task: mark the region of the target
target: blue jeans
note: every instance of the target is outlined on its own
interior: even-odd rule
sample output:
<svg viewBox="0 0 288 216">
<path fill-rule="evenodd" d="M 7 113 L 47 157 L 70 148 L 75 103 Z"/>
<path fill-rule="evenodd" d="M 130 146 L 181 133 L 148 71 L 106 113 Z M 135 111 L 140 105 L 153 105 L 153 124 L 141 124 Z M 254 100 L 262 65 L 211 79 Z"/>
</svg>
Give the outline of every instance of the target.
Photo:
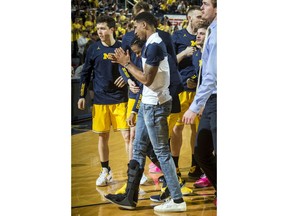
<svg viewBox="0 0 288 216">
<path fill-rule="evenodd" d="M 141 103 L 138 113 L 136 128 L 135 137 L 133 144 L 133 159 L 139 162 L 140 168 L 144 168 L 146 159 L 147 151 L 147 147 L 151 140 L 153 148 L 158 160 L 160 163 L 161 169 L 165 177 L 172 199 L 178 199 L 182 198 L 180 187 L 176 173 L 176 169 L 170 151 L 168 140 L 168 129 L 167 118 L 171 111 L 172 104 L 171 100 L 160 105 L 153 105 L 145 104 Z"/>
</svg>

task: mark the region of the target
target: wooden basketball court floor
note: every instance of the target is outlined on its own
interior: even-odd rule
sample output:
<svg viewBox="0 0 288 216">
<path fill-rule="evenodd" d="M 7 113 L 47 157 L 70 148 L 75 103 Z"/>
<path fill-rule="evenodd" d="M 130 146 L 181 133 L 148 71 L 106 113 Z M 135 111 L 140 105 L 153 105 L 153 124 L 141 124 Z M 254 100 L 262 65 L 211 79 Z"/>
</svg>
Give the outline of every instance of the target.
<svg viewBox="0 0 288 216">
<path fill-rule="evenodd" d="M 148 165 L 151 161 L 147 158 L 144 173 L 149 179 L 147 183 L 140 187 L 138 204 L 136 210 L 124 210 L 106 200 L 104 197 L 105 194 L 112 193 L 123 186 L 127 178 L 127 168 L 128 158 L 125 149 L 125 145 L 120 132 L 115 132 L 111 131 L 109 143 L 110 157 L 109 163 L 113 173 L 113 181 L 110 185 L 103 187 L 96 187 L 95 182 L 99 175 L 101 169 L 97 146 L 98 140 L 98 135 L 89 130 L 71 136 L 72 165 L 71 172 L 72 179 L 71 180 L 71 209 L 72 216 L 115 216 L 133 215 L 142 216 L 158 215 L 193 216 L 216 216 L 217 210 L 213 203 L 214 195 L 214 191 L 213 187 L 203 188 L 193 188 L 193 183 L 196 181 L 188 178 L 188 173 L 191 160 L 191 152 L 189 144 L 190 131 L 188 126 L 185 126 L 183 133 L 183 143 L 180 156 L 179 165 L 182 177 L 186 182 L 185 186 L 193 189 L 193 193 L 183 197 L 187 205 L 187 211 L 180 213 L 158 213 L 154 212 L 153 207 L 160 204 L 150 201 L 149 196 L 160 194 L 161 183 L 158 183 L 158 177 L 162 174 L 153 174 L 149 173 Z"/>
</svg>

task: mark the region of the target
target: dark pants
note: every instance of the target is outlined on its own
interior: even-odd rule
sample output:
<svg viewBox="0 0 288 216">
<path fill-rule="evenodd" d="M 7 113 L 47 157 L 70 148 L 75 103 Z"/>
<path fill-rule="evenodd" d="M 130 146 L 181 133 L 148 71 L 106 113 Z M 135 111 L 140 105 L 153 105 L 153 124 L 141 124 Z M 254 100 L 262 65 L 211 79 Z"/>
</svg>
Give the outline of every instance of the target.
<svg viewBox="0 0 288 216">
<path fill-rule="evenodd" d="M 195 151 L 195 158 L 199 165 L 202 169 L 216 190 L 217 190 L 217 94 L 212 94 L 207 101 L 200 121 L 196 138 Z"/>
</svg>

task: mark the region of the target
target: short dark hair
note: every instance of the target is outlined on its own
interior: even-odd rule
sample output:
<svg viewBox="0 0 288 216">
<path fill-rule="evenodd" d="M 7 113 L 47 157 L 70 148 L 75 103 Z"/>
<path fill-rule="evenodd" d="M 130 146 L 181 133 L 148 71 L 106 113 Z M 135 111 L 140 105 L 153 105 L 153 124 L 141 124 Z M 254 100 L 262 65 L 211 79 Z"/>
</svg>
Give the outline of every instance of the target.
<svg viewBox="0 0 288 216">
<path fill-rule="evenodd" d="M 132 40 L 130 46 L 135 45 L 139 46 L 141 48 L 144 46 L 145 42 L 146 41 L 139 39 L 136 35 Z"/>
<path fill-rule="evenodd" d="M 101 23 L 107 23 L 107 25 L 109 28 L 113 28 L 114 27 L 115 29 L 116 24 L 115 20 L 111 17 L 106 15 L 102 15 L 98 17 L 96 23 L 96 24 Z"/>
<path fill-rule="evenodd" d="M 143 9 L 144 11 L 149 12 L 150 10 L 149 4 L 145 2 L 141 1 L 137 3 L 136 3 L 133 8 L 133 12 L 139 13 L 138 12 Z"/>
<path fill-rule="evenodd" d="M 192 5 L 192 6 L 188 8 L 186 15 L 187 17 L 189 13 L 191 11 L 197 10 L 201 11 L 201 7 L 198 5 Z"/>
<path fill-rule="evenodd" d="M 156 28 L 157 26 L 157 20 L 151 13 L 147 12 L 141 12 L 141 13 L 137 15 L 134 19 L 137 23 L 138 22 L 143 21 L 147 23 L 147 24 Z"/>
</svg>

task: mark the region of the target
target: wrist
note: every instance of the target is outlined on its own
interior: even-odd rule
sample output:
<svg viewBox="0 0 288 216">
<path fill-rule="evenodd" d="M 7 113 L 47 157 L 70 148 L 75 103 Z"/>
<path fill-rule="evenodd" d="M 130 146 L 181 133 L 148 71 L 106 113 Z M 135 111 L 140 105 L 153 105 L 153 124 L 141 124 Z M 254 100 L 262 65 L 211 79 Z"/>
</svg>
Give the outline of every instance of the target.
<svg viewBox="0 0 288 216">
<path fill-rule="evenodd" d="M 125 64 L 124 65 L 125 69 L 130 63 L 130 61 L 129 61 Z"/>
</svg>

